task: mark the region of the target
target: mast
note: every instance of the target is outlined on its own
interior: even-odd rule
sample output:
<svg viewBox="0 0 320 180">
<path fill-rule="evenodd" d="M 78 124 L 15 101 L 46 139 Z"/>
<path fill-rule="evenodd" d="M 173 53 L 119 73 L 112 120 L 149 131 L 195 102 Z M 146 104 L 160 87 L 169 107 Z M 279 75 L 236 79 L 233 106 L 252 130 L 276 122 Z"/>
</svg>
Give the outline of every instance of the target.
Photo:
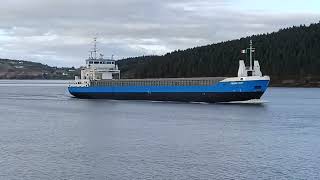
<svg viewBox="0 0 320 180">
<path fill-rule="evenodd" d="M 94 47 L 93 51 L 94 55 L 94 59 L 97 59 L 97 37 L 95 37 L 94 40 Z"/>
<path fill-rule="evenodd" d="M 97 51 L 98 53 L 97 46 L 97 38 L 95 37 L 93 42 L 94 44 L 93 45 L 93 49 L 88 52 L 90 52 L 89 59 L 97 59 Z"/>
<path fill-rule="evenodd" d="M 253 43 L 251 39 L 250 41 L 250 45 L 249 49 L 250 55 L 250 68 L 249 66 L 250 70 L 253 70 L 253 53 L 255 52 L 255 48 L 253 48 Z"/>
<path fill-rule="evenodd" d="M 252 70 L 252 40 L 250 40 L 250 70 Z"/>
</svg>

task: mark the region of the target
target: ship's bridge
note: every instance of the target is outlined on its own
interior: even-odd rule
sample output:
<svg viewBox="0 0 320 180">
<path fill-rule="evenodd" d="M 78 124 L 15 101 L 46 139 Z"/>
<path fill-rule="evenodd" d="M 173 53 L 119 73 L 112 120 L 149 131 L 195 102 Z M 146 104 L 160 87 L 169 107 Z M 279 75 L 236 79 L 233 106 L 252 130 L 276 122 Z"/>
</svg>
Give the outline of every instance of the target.
<svg viewBox="0 0 320 180">
<path fill-rule="evenodd" d="M 106 59 L 100 58 L 98 59 L 94 58 L 90 58 L 86 60 L 86 68 L 83 68 L 81 72 L 81 79 L 97 80 L 106 79 L 112 79 L 116 78 L 116 79 L 120 78 L 120 70 L 119 70 L 115 60 L 111 59 Z"/>
<path fill-rule="evenodd" d="M 78 86 L 89 86 L 90 82 L 90 81 L 99 80 L 105 80 L 120 79 L 120 70 L 119 70 L 115 60 L 113 60 L 113 55 L 111 59 L 107 59 L 103 58 L 103 53 L 102 55 L 101 53 L 99 58 L 97 57 L 96 38 L 94 40 L 94 46 L 93 51 L 89 51 L 90 53 L 89 57 L 86 61 L 86 66 L 81 69 L 81 75 L 80 77 L 76 76 L 75 79 L 75 85 Z"/>
<path fill-rule="evenodd" d="M 109 59 L 105 59 L 99 58 L 101 59 L 88 59 L 86 60 L 86 64 L 87 68 L 98 68 L 109 69 L 111 70 L 116 68 L 116 64 L 115 60 Z"/>
</svg>

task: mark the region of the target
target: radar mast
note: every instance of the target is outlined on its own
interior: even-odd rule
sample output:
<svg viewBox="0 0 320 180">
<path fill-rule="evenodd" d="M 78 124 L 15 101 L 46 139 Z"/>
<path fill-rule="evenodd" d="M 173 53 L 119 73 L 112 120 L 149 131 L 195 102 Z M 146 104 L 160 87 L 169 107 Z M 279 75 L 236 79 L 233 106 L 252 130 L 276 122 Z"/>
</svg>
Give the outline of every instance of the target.
<svg viewBox="0 0 320 180">
<path fill-rule="evenodd" d="M 93 46 L 93 50 L 89 51 L 90 52 L 90 56 L 89 59 L 97 59 L 97 51 L 98 53 L 97 44 L 97 37 L 94 37 Z"/>
<path fill-rule="evenodd" d="M 255 48 L 253 48 L 253 42 L 254 41 L 250 40 L 250 45 L 249 49 L 250 57 L 250 70 L 253 70 L 253 53 L 255 52 Z"/>
<path fill-rule="evenodd" d="M 97 59 L 97 37 L 95 37 L 94 40 L 94 46 L 93 51 L 94 55 L 94 59 Z"/>
</svg>

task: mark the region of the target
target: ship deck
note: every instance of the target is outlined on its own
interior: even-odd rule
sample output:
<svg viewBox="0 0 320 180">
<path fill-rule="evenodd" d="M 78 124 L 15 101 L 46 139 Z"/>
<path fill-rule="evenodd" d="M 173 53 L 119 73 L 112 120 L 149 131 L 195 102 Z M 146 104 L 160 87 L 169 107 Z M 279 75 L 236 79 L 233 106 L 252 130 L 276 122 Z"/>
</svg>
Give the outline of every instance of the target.
<svg viewBox="0 0 320 180">
<path fill-rule="evenodd" d="M 122 79 L 102 80 L 95 80 L 90 82 L 91 86 L 210 86 L 219 82 L 227 78 L 225 77 L 200 77 L 198 78 L 169 78 L 149 79 Z"/>
</svg>

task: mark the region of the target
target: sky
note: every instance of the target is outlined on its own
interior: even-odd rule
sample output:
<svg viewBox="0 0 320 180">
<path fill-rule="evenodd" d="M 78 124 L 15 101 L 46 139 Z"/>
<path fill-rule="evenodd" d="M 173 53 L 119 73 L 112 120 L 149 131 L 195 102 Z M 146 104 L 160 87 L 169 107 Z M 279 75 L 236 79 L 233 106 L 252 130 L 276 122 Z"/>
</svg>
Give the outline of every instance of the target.
<svg viewBox="0 0 320 180">
<path fill-rule="evenodd" d="M 203 0 L 67 0 L 2 0 L 0 8 L 0 58 L 7 58 L 34 61 L 54 66 L 73 66 L 78 67 L 84 64 L 84 60 L 87 58 L 92 47 L 92 41 L 94 37 L 98 38 L 98 51 L 108 57 L 113 55 L 117 59 L 145 55 L 161 55 L 171 51 L 205 45 L 252 35 L 276 31 L 281 28 L 289 27 L 295 25 L 315 23 L 320 22 L 320 0 Z"/>
</svg>

